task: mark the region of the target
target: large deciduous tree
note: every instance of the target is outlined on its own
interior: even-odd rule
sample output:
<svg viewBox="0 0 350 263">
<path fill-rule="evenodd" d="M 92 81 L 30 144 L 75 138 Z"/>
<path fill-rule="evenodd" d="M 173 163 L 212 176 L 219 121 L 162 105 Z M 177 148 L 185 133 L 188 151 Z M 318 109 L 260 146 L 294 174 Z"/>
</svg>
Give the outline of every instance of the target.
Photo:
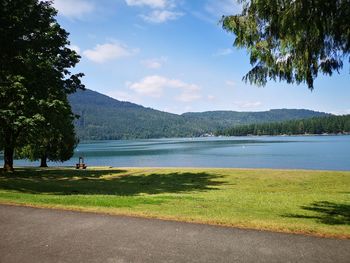
<svg viewBox="0 0 350 263">
<path fill-rule="evenodd" d="M 241 14 L 223 17 L 222 24 L 224 29 L 236 35 L 234 46 L 247 49 L 250 55 L 251 70 L 242 78 L 250 83 L 264 86 L 269 79 L 287 81 L 287 83 L 306 83 L 310 89 L 314 89 L 314 81 L 319 73 L 330 75 L 335 71 L 339 71 L 343 66 L 343 62 L 347 60 L 350 52 L 350 0 L 239 0 L 243 5 L 243 10 Z"/>
<path fill-rule="evenodd" d="M 0 104 L 0 145 L 4 152 L 4 170 L 13 170 L 13 156 L 15 148 L 19 148 L 20 137 L 24 138 L 24 135 L 33 133 L 39 125 L 46 121 L 42 109 L 50 105 L 55 94 L 68 94 L 74 92 L 79 88 L 83 88 L 80 78 L 83 74 L 72 74 L 69 70 L 79 61 L 79 57 L 69 46 L 68 33 L 60 27 L 55 18 L 57 13 L 50 1 L 26 0 L 0 0 Z"/>
<path fill-rule="evenodd" d="M 37 124 L 32 133 L 29 134 L 29 137 L 25 135 L 19 138 L 19 144 L 21 145 L 16 151 L 17 156 L 19 157 L 28 159 L 32 161 L 40 160 L 40 167 L 47 167 L 47 160 L 52 161 L 58 161 L 62 162 L 68 160 L 73 156 L 74 150 L 78 142 L 75 132 L 73 122 L 75 117 L 72 113 L 69 102 L 64 98 L 56 98 L 58 97 L 52 99 L 52 101 L 44 106 L 42 110 L 42 115 L 44 116 L 45 120 Z M 22 139 L 24 143 L 20 143 Z"/>
</svg>

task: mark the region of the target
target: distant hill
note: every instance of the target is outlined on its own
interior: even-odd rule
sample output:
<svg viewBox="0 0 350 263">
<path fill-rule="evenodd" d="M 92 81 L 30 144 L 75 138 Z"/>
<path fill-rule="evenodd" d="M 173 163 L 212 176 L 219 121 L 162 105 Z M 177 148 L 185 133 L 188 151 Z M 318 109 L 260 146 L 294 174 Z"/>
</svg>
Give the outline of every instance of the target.
<svg viewBox="0 0 350 263">
<path fill-rule="evenodd" d="M 76 122 L 76 130 L 81 140 L 108 139 L 152 138 L 169 137 L 178 137 L 199 136 L 207 130 L 206 127 L 202 127 L 199 123 L 192 123 L 187 119 L 181 116 L 148 108 L 132 103 L 119 101 L 102 94 L 89 90 L 84 91 L 79 91 L 69 97 L 73 112 L 81 116 Z"/>
<path fill-rule="evenodd" d="M 223 129 L 238 125 L 300 119 L 329 115 L 329 114 L 307 110 L 285 109 L 272 110 L 263 112 L 214 111 L 199 113 L 186 113 L 179 115 L 160 111 L 138 105 L 133 103 L 120 101 L 91 90 L 84 90 L 68 96 L 74 113 L 81 116 L 75 123 L 76 128 L 78 135 L 81 140 L 120 139 L 145 138 L 186 137 L 197 137 L 207 133 L 213 133 L 219 129 Z"/>
<path fill-rule="evenodd" d="M 226 111 L 211 111 L 199 113 L 185 113 L 181 115 L 189 119 L 194 119 L 209 122 L 217 128 L 222 128 L 234 126 L 239 125 L 243 125 L 257 123 L 275 122 L 289 120 L 300 119 L 304 119 L 321 116 L 326 116 L 330 114 L 325 113 L 302 109 L 271 109 L 273 110 L 258 112 L 248 112 Z"/>
</svg>

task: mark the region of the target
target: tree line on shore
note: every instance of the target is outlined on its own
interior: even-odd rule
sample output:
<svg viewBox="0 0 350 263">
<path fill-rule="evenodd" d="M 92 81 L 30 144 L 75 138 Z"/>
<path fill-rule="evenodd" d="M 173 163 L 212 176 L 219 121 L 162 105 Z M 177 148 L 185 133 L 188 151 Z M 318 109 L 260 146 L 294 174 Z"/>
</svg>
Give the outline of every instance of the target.
<svg viewBox="0 0 350 263">
<path fill-rule="evenodd" d="M 13 171 L 13 160 L 15 156 L 32 160 L 41 160 L 41 165 L 46 167 L 46 160 L 63 161 L 70 158 L 78 141 L 75 134 L 73 122 L 75 117 L 68 102 L 67 95 L 73 93 L 78 89 L 85 89 L 81 82 L 82 73 L 73 74 L 69 71 L 79 62 L 80 57 L 76 52 L 69 48 L 68 32 L 63 29 L 55 19 L 57 12 L 52 6 L 52 2 L 35 0 L 18 1 L 0 0 L 0 33 L 1 37 L 0 48 L 0 149 L 4 154 L 4 171 Z"/>
<path fill-rule="evenodd" d="M 276 122 L 259 124 L 254 124 L 237 126 L 227 129 L 216 132 L 216 135 L 233 136 L 261 135 L 294 135 L 317 134 L 350 134 L 350 115 L 344 115 L 342 116 L 336 116 L 316 117 L 308 119 L 296 120 L 292 120 L 280 122 Z"/>
</svg>

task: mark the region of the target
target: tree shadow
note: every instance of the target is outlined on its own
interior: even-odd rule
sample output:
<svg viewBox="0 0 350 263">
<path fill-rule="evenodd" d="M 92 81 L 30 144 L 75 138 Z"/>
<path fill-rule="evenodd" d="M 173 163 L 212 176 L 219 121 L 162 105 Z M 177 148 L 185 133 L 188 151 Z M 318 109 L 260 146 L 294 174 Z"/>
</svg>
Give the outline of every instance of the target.
<svg viewBox="0 0 350 263">
<path fill-rule="evenodd" d="M 27 178 L 27 179 L 56 180 L 70 180 L 75 177 L 92 178 L 99 178 L 103 176 L 117 174 L 126 173 L 128 170 L 116 169 L 107 169 L 93 170 L 87 169 L 81 170 L 83 169 L 59 168 L 53 168 L 47 167 L 49 168 L 16 168 L 12 173 L 3 172 L 1 168 L 0 173 L 0 178 L 5 179 L 23 179 Z"/>
<path fill-rule="evenodd" d="M 0 189 L 35 194 L 75 195 L 103 195 L 134 196 L 144 194 L 177 193 L 214 190 L 220 185 L 226 183 L 219 180 L 222 176 L 201 172 L 181 172 L 163 173 L 161 170 L 156 173 L 147 174 L 140 172 L 133 173 L 127 170 L 114 169 L 102 170 L 82 170 L 52 169 L 48 170 L 36 169 L 18 169 L 11 175 L 0 174 Z"/>
<path fill-rule="evenodd" d="M 315 215 L 310 215 L 290 214 L 284 216 L 286 217 L 300 218 L 309 219 L 314 219 L 321 223 L 331 225 L 350 225 L 350 204 L 341 204 L 325 201 L 321 201 L 319 202 L 315 202 L 308 206 L 303 206 L 301 207 L 303 210 L 315 212 Z"/>
</svg>

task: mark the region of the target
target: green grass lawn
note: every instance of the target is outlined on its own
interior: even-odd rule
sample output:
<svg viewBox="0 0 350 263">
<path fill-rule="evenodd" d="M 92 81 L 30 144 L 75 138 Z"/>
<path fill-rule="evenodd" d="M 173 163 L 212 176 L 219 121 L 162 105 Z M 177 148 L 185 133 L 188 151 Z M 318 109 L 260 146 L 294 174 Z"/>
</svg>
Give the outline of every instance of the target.
<svg viewBox="0 0 350 263">
<path fill-rule="evenodd" d="M 99 168 L 80 170 L 61 168 L 39 169 L 33 168 L 18 168 L 11 174 L 0 173 L 0 203 L 6 203 L 107 213 L 149 217 L 196 222 L 268 230 L 350 238 L 350 172 L 330 171 L 282 170 L 252 169 L 201 169 L 179 168 Z"/>
</svg>

